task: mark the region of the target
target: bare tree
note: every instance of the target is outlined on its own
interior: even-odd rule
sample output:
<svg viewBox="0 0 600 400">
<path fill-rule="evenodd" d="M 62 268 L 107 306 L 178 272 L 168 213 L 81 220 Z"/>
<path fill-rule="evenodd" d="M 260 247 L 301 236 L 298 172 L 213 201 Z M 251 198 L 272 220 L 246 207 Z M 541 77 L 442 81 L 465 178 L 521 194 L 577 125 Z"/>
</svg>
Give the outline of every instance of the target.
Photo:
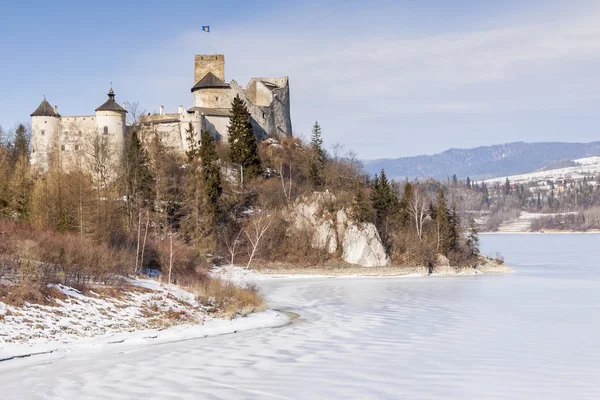
<svg viewBox="0 0 600 400">
<path fill-rule="evenodd" d="M 423 234 L 423 224 L 427 215 L 427 207 L 428 199 L 425 193 L 419 186 L 415 186 L 412 197 L 409 199 L 408 206 L 408 212 L 415 225 L 417 235 L 420 240 L 422 240 Z"/>
<path fill-rule="evenodd" d="M 138 102 L 131 102 L 133 103 L 126 102 L 127 118 L 127 124 L 132 126 L 136 126 L 140 124 L 141 119 L 147 112 L 147 110 L 141 107 Z"/>
<path fill-rule="evenodd" d="M 227 236 L 225 236 L 224 240 L 227 248 L 230 255 L 230 265 L 234 265 L 234 261 L 235 257 L 239 252 L 238 246 L 241 242 L 240 238 L 242 233 L 245 232 L 241 228 L 233 240 Z"/>
<path fill-rule="evenodd" d="M 261 240 L 264 236 L 264 235 L 268 230 L 272 222 L 272 218 L 268 216 L 261 212 L 259 216 L 252 219 L 249 225 L 244 231 L 245 234 L 249 242 L 248 245 L 248 254 L 249 258 L 246 267 L 249 268 L 252 262 L 260 250 Z"/>
</svg>

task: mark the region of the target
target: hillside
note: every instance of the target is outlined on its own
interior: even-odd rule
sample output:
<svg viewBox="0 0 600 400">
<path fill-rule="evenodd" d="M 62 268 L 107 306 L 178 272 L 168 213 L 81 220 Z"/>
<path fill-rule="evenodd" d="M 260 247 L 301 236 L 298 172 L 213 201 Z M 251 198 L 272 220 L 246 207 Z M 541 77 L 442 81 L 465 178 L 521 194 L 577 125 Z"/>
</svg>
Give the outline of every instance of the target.
<svg viewBox="0 0 600 400">
<path fill-rule="evenodd" d="M 550 142 L 529 143 L 521 142 L 515 142 L 506 144 L 479 147 L 471 149 L 450 149 L 438 154 L 399 158 L 370 160 L 365 162 L 365 169 L 370 174 L 378 173 L 381 169 L 385 169 L 388 175 L 396 179 L 432 177 L 438 179 L 447 179 L 455 173 L 460 180 L 468 177 L 478 180 L 527 173 L 545 168 L 568 166 L 561 161 L 600 155 L 600 142 L 582 143 Z"/>
</svg>

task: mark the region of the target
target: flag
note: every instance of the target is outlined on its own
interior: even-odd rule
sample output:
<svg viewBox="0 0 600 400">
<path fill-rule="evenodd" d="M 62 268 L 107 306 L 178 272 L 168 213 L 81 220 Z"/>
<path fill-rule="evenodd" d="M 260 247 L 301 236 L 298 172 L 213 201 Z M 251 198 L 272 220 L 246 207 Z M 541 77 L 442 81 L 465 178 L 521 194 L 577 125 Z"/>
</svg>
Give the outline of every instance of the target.
<svg viewBox="0 0 600 400">
<path fill-rule="evenodd" d="M 210 26 L 202 26 L 202 30 L 205 32 L 210 32 Z"/>
</svg>

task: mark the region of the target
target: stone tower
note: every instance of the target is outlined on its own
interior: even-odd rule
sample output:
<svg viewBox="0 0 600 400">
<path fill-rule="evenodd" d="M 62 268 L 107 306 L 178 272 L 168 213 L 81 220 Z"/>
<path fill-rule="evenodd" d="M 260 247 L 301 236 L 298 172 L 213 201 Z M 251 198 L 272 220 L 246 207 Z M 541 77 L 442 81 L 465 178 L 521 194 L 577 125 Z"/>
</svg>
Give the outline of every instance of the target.
<svg viewBox="0 0 600 400">
<path fill-rule="evenodd" d="M 31 164 L 43 170 L 47 170 L 50 162 L 49 158 L 52 153 L 52 147 L 58 144 L 60 129 L 61 117 L 58 113 L 56 107 L 52 107 L 45 97 L 35 111 L 31 115 L 32 120 L 31 135 Z"/>
<path fill-rule="evenodd" d="M 194 84 L 198 82 L 210 72 L 218 78 L 223 81 L 225 80 L 224 69 L 224 54 L 202 54 L 200 55 L 195 55 L 194 80 Z"/>
<path fill-rule="evenodd" d="M 126 113 L 128 112 L 115 101 L 115 93 L 111 87 L 108 94 L 108 100 L 96 109 L 96 120 L 97 134 L 104 138 L 106 138 L 111 150 L 111 161 L 114 169 L 118 166 L 125 152 L 125 138 L 127 130 L 126 123 Z"/>
</svg>

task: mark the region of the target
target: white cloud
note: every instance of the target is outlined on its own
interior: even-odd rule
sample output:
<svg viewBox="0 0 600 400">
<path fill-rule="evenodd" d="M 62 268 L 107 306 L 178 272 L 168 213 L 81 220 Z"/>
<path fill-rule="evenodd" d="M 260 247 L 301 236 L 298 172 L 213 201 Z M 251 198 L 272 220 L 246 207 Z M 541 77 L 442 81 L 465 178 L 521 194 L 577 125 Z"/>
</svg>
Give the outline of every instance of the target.
<svg viewBox="0 0 600 400">
<path fill-rule="evenodd" d="M 251 76 L 290 76 L 294 127 L 300 133 L 306 133 L 316 118 L 324 125 L 330 143 L 343 142 L 350 147 L 361 142 L 361 156 L 375 157 L 381 153 L 391 157 L 390 150 L 364 144 L 362 134 L 375 128 L 379 136 L 395 139 L 399 115 L 414 114 L 430 115 L 434 121 L 437 116 L 451 114 L 503 114 L 532 111 L 569 111 L 599 100 L 600 79 L 596 72 L 600 62 L 600 13 L 591 13 L 586 15 L 513 26 L 423 36 L 415 38 L 387 33 L 339 35 L 324 27 L 308 36 L 296 29 L 270 29 L 267 23 L 261 29 L 235 28 L 214 35 L 201 32 L 186 32 L 151 49 L 135 55 L 135 65 L 145 65 L 144 72 L 137 69 L 128 79 L 136 78 L 146 84 L 141 98 L 150 100 L 149 109 L 156 107 L 158 102 L 174 107 L 182 102 L 191 102 L 192 68 L 193 53 L 207 51 L 206 43 L 211 42 L 212 51 L 226 53 L 226 77 L 245 84 Z M 422 129 L 444 129 L 428 121 Z M 421 153 L 423 146 L 409 143 L 407 147 Z M 445 148 L 451 146 L 444 139 L 440 141 Z"/>
</svg>

